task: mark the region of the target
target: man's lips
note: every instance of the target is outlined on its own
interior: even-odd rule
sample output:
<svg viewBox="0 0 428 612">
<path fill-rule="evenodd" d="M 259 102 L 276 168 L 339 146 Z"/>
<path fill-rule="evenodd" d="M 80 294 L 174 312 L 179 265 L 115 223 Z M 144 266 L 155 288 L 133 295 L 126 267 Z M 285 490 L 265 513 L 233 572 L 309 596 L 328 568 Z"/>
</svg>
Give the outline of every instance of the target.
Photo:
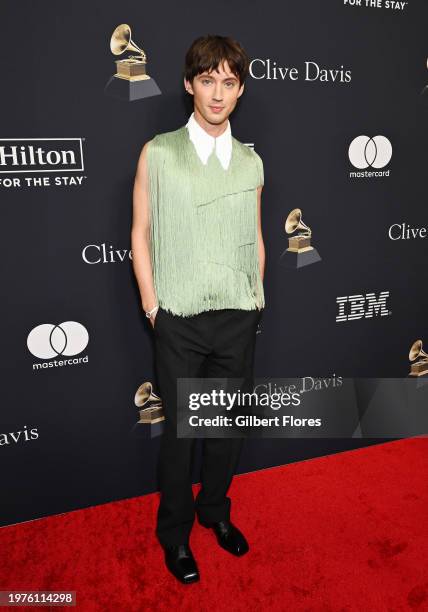
<svg viewBox="0 0 428 612">
<path fill-rule="evenodd" d="M 218 106 L 214 106 L 210 105 L 209 108 L 215 112 L 220 112 L 225 107 Z"/>
</svg>

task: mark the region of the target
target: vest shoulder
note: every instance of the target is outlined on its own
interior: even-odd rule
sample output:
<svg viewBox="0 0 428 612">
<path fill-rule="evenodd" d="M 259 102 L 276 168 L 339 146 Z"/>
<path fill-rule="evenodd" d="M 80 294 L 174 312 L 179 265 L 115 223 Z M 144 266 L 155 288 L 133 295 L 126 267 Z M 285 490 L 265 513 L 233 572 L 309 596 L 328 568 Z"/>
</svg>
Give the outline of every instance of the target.
<svg viewBox="0 0 428 612">
<path fill-rule="evenodd" d="M 151 142 L 151 147 L 153 144 L 153 148 L 160 148 L 165 147 L 172 146 L 178 142 L 183 136 L 185 126 L 180 127 L 180 128 L 173 130 L 156 134 L 153 138 Z"/>
<path fill-rule="evenodd" d="M 248 155 L 250 158 L 252 149 L 237 139 L 236 137 L 232 136 L 232 140 L 233 140 L 235 146 L 242 151 L 244 155 Z"/>
<path fill-rule="evenodd" d="M 263 163 L 262 159 L 256 151 L 250 147 L 242 143 L 234 137 L 233 138 L 235 147 L 237 148 L 243 161 L 246 162 L 246 161 L 250 162 L 252 167 L 256 169 L 257 179 L 258 185 L 264 185 L 264 170 Z"/>
<path fill-rule="evenodd" d="M 232 137 L 232 138 L 236 147 L 240 152 L 244 158 L 255 160 L 257 161 L 255 162 L 260 162 L 261 160 L 260 156 L 250 147 L 248 145 L 244 144 L 237 139 L 233 136 Z"/>
</svg>

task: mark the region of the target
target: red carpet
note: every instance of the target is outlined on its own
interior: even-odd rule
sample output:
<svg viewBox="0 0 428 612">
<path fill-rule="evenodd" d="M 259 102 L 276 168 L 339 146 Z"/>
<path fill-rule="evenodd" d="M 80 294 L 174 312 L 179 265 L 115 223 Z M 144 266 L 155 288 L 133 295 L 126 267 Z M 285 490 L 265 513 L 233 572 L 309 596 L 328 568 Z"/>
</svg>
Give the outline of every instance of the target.
<svg viewBox="0 0 428 612">
<path fill-rule="evenodd" d="M 190 543 L 200 568 L 201 582 L 182 586 L 164 569 L 162 552 L 153 532 L 158 494 L 103 505 L 1 529 L 0 589 L 77 590 L 77 609 L 83 611 L 197 610 L 204 611 L 300 611 L 323 612 L 428 610 L 428 438 L 411 438 L 234 477 L 230 493 L 233 500 L 232 519 L 245 533 L 250 543 L 250 552 L 242 558 L 235 558 L 218 547 L 214 535 L 195 522 Z"/>
</svg>

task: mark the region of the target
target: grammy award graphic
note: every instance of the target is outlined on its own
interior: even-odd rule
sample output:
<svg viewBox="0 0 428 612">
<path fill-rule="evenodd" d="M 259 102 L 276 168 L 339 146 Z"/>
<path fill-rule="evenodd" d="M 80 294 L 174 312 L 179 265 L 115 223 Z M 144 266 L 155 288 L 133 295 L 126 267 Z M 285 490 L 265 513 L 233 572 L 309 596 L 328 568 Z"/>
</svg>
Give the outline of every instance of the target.
<svg viewBox="0 0 428 612">
<path fill-rule="evenodd" d="M 413 362 L 410 369 L 409 376 L 421 376 L 428 375 L 428 355 L 422 348 L 423 344 L 421 339 L 417 339 L 412 345 L 409 352 L 409 361 Z"/>
<path fill-rule="evenodd" d="M 139 409 L 139 419 L 136 425 L 144 425 L 149 427 L 144 427 L 143 432 L 144 437 L 152 438 L 161 435 L 163 431 L 163 422 L 165 418 L 163 412 L 161 399 L 153 390 L 153 386 L 151 382 L 144 382 L 137 390 L 134 400 L 135 404 Z"/>
<path fill-rule="evenodd" d="M 125 100 L 132 101 L 162 94 L 160 90 L 153 78 L 146 73 L 147 56 L 145 52 L 135 44 L 131 37 L 131 29 L 129 25 L 125 24 L 121 24 L 115 28 L 110 40 L 110 48 L 112 53 L 117 56 L 121 55 L 126 52 L 136 52 L 136 54 L 116 60 L 116 73 L 111 76 L 104 89 L 105 94 Z"/>
<path fill-rule="evenodd" d="M 298 208 L 294 208 L 289 214 L 285 222 L 285 230 L 287 234 L 291 234 L 297 231 L 298 233 L 292 237 L 288 238 L 289 246 L 283 253 L 280 258 L 280 265 L 287 268 L 298 269 L 305 266 L 322 260 L 318 252 L 311 244 L 311 240 L 312 230 L 302 221 L 302 210 Z"/>
</svg>

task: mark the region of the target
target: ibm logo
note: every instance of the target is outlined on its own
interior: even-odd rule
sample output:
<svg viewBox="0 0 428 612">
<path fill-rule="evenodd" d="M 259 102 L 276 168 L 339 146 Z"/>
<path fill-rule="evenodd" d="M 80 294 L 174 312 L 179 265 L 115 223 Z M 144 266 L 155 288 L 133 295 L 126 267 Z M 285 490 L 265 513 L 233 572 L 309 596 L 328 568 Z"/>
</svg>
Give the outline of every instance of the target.
<svg viewBox="0 0 428 612">
<path fill-rule="evenodd" d="M 360 294 L 348 296 L 336 297 L 339 311 L 336 317 L 336 322 L 349 321 L 364 318 L 371 318 L 381 316 L 388 316 L 392 314 L 386 307 L 386 301 L 389 296 L 389 291 L 382 291 L 377 299 L 375 293 L 367 293 L 365 296 Z"/>
</svg>

